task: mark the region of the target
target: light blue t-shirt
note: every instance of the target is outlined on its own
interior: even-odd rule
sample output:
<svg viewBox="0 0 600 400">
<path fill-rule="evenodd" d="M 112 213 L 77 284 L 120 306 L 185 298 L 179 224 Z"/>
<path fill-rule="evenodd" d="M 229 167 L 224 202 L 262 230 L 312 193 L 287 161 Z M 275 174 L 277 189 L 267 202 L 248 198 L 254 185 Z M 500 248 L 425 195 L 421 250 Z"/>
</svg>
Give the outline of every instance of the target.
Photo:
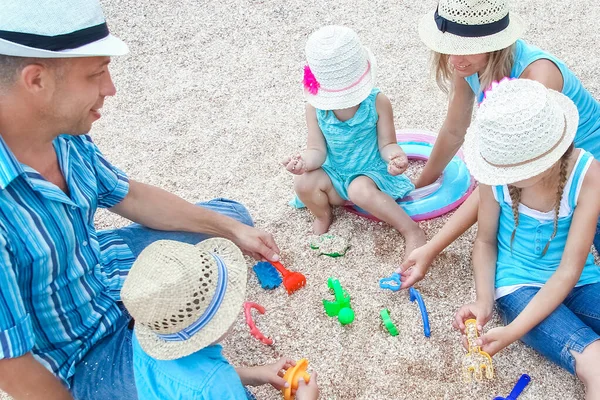
<svg viewBox="0 0 600 400">
<path fill-rule="evenodd" d="M 135 380 L 139 400 L 173 400 L 177 399 L 188 400 L 242 400 L 254 398 L 245 388 L 233 366 L 222 356 L 222 346 L 217 344 L 202 349 L 188 356 L 174 360 L 157 360 L 145 353 L 134 334 L 132 339 L 133 349 L 133 359 Z"/>
<path fill-rule="evenodd" d="M 521 40 L 517 40 L 516 47 L 514 64 L 510 76 L 512 78 L 519 78 L 526 68 L 534 62 L 540 59 L 545 59 L 549 60 L 555 64 L 561 72 L 563 79 L 563 86 L 562 93 L 571 99 L 577 107 L 579 115 L 579 124 L 574 142 L 576 147 L 591 152 L 595 159 L 600 160 L 600 103 L 585 88 L 575 74 L 560 60 L 551 54 L 544 51 Z M 483 91 L 480 85 L 478 73 L 465 78 L 465 79 L 477 97 L 479 104 L 483 99 Z"/>
</svg>

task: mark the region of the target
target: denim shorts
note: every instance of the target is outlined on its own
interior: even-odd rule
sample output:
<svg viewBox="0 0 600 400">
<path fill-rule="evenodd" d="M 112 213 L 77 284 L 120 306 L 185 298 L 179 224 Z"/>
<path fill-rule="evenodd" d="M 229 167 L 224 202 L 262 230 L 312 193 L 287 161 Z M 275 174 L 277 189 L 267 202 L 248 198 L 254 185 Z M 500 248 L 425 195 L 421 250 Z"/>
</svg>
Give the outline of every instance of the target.
<svg viewBox="0 0 600 400">
<path fill-rule="evenodd" d="M 600 283 L 595 283 L 574 288 L 561 305 L 544 320 L 525 335 L 521 340 L 526 344 L 571 373 L 575 374 L 575 360 L 570 351 L 581 353 L 589 345 L 600 338 Z M 510 294 L 497 299 L 496 303 L 505 324 L 509 324 L 518 316 L 540 289 L 539 287 L 523 287 Z"/>
<path fill-rule="evenodd" d="M 115 324 L 115 332 L 98 342 L 77 365 L 75 374 L 72 379 L 71 392 L 75 400 L 134 400 L 138 398 L 134 379 L 131 318 L 120 302 L 121 309 L 125 312 Z M 158 240 L 172 240 L 194 244 L 206 239 L 211 236 L 204 234 L 161 231 L 150 229 L 137 224 L 133 224 L 116 230 L 128 245 L 136 257 L 150 244 Z M 196 205 L 204 207 L 235 219 L 247 225 L 253 226 L 252 219 L 246 208 L 241 204 L 231 200 L 219 198 Z"/>
</svg>

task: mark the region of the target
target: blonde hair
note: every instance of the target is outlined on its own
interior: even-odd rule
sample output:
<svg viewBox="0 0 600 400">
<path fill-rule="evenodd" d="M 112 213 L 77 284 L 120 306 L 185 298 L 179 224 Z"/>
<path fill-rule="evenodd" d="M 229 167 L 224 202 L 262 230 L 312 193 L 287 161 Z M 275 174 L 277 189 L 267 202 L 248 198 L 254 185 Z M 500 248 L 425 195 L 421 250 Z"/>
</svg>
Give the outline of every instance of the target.
<svg viewBox="0 0 600 400">
<path fill-rule="evenodd" d="M 572 144 L 563 155 L 560 160 L 559 173 L 559 179 L 557 187 L 556 197 L 554 209 L 554 229 L 552 234 L 545 246 L 541 255 L 543 257 L 546 253 L 549 247 L 550 243 L 555 237 L 557 233 L 558 219 L 562 196 L 567 179 L 567 172 L 568 162 L 574 148 L 573 144 Z M 512 252 L 512 247 L 518 225 L 519 225 L 519 214 L 518 207 L 520 203 L 521 195 L 521 189 L 508 184 L 508 188 L 512 203 L 512 208 L 515 225 L 511 237 L 510 246 Z"/>
<path fill-rule="evenodd" d="M 479 76 L 480 82 L 480 90 L 483 91 L 487 89 L 494 80 L 498 81 L 505 77 L 509 77 L 514 63 L 515 52 L 517 43 L 513 43 L 512 45 L 506 48 L 488 53 L 488 59 L 484 72 Z M 452 89 L 452 78 L 454 70 L 449 62 L 450 55 L 434 52 L 432 52 L 432 72 L 435 77 L 438 87 L 445 93 L 449 93 Z"/>
</svg>

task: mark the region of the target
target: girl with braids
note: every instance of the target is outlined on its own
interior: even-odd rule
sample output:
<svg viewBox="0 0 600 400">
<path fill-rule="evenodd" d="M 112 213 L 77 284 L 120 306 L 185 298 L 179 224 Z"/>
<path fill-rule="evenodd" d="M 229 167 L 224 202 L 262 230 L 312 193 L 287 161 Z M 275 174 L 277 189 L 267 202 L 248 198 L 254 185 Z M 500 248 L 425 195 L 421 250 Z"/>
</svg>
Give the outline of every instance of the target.
<svg viewBox="0 0 600 400">
<path fill-rule="evenodd" d="M 520 79 L 502 81 L 488 92 L 465 139 L 465 160 L 470 171 L 480 183 L 479 225 L 473 252 L 473 263 L 476 291 L 476 301 L 463 306 L 457 311 L 453 325 L 464 332 L 464 320 L 476 318 L 479 331 L 490 320 L 495 302 L 506 326 L 492 329 L 478 339 L 482 349 L 492 355 L 519 339 L 571 373 L 576 373 L 587 387 L 588 399 L 600 397 L 600 330 L 600 269 L 595 265 L 590 251 L 600 210 L 600 164 L 585 150 L 574 148 L 573 141 L 577 130 L 578 112 L 573 102 L 561 93 L 548 89 L 536 81 Z"/>
<path fill-rule="evenodd" d="M 596 159 L 600 159 L 600 103 L 594 98 L 568 66 L 555 56 L 520 39 L 525 29 L 523 20 L 508 8 L 508 0 L 439 0 L 437 8 L 424 16 L 419 23 L 419 35 L 422 40 L 433 52 L 432 68 L 441 89 L 449 94 L 447 116 L 440 130 L 430 157 L 416 183 L 416 187 L 425 186 L 435 181 L 461 146 L 467 129 L 471 121 L 474 102 L 483 101 L 483 92 L 494 81 L 507 77 L 535 80 L 554 90 L 561 92 L 574 102 L 579 112 L 579 121 L 574 143 L 576 147 L 589 151 Z M 402 273 L 403 289 L 423 279 L 436 256 L 477 221 L 479 190 L 475 191 L 431 240 L 408 255 L 397 272 Z M 600 220 L 594 244 L 600 250 Z"/>
</svg>

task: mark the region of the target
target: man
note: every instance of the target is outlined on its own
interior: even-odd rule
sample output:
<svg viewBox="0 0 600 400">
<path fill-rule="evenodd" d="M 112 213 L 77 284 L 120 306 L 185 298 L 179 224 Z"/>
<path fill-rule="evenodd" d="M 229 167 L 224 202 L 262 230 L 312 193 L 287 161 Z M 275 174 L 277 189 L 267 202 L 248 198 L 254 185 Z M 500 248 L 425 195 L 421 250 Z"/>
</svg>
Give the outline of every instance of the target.
<svg viewBox="0 0 600 400">
<path fill-rule="evenodd" d="M 271 235 L 253 228 L 251 219 L 245 208 L 236 202 L 220 199 L 196 206 L 160 189 L 127 179 L 124 173 L 110 164 L 86 134 L 98 118 L 106 97 L 116 93 L 108 68 L 110 57 L 128 53 L 127 45 L 109 33 L 98 0 L 3 0 L 0 16 L 0 389 L 18 399 L 133 399 L 137 397 L 131 364 L 131 329 L 133 322 L 123 310 L 118 298 L 122 282 L 136 257 L 145 246 L 160 238 L 196 243 L 209 236 L 222 236 L 230 239 L 254 258 L 277 260 L 279 251 Z M 137 223 L 122 229 L 97 232 L 93 224 L 96 207 L 106 208 Z"/>
</svg>

